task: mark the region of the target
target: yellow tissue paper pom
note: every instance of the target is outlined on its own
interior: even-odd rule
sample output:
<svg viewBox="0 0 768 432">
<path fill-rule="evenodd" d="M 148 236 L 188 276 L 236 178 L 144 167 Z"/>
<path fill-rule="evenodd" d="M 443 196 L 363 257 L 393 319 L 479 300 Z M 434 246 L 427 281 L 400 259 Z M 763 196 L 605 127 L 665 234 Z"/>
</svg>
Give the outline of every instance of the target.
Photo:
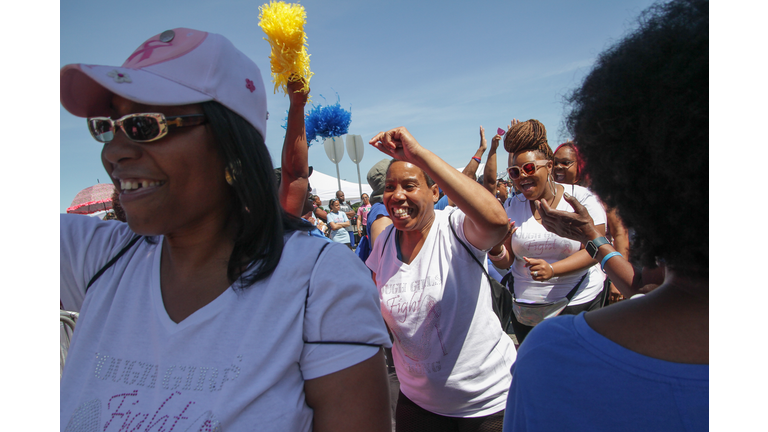
<svg viewBox="0 0 768 432">
<path fill-rule="evenodd" d="M 306 13 L 304 7 L 298 4 L 290 4 L 281 1 L 277 2 L 271 2 L 260 7 L 259 24 L 267 36 L 265 39 L 271 44 L 270 60 L 272 77 L 275 84 L 274 93 L 279 87 L 287 94 L 287 82 L 292 81 L 300 81 L 303 77 L 304 83 L 303 91 L 308 91 L 310 78 L 313 74 L 309 68 L 309 56 L 306 49 L 306 35 L 303 30 L 306 22 Z"/>
</svg>

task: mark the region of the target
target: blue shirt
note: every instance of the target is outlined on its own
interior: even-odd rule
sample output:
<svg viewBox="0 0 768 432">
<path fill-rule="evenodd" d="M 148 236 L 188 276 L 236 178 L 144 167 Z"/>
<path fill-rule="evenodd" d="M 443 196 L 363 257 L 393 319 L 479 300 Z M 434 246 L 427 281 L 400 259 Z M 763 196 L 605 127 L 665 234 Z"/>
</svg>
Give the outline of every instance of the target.
<svg viewBox="0 0 768 432">
<path fill-rule="evenodd" d="M 380 216 L 389 216 L 389 215 L 383 203 L 379 202 L 372 204 L 371 208 L 368 214 L 366 226 L 366 231 L 369 235 L 371 232 L 371 226 L 374 221 Z"/>
<path fill-rule="evenodd" d="M 349 244 L 350 242 L 350 237 L 347 232 L 346 228 L 340 228 L 336 230 L 332 230 L 330 235 L 330 239 L 335 242 Z M 349 220 L 344 212 L 340 211 L 338 213 L 328 212 L 327 217 L 329 229 L 330 229 L 330 222 L 341 223 L 348 222 Z"/>
<path fill-rule="evenodd" d="M 511 369 L 513 374 L 504 417 L 504 432 L 565 430 L 572 431 L 707 431 L 709 427 L 709 365 L 680 364 L 652 358 L 636 353 L 613 342 L 596 332 L 589 326 L 583 314 L 561 316 L 546 320 L 533 329 L 519 349 L 516 362 Z"/>
<path fill-rule="evenodd" d="M 447 195 L 443 195 L 434 206 L 434 209 L 438 210 L 442 210 L 446 208 L 448 205 L 448 199 Z"/>
</svg>

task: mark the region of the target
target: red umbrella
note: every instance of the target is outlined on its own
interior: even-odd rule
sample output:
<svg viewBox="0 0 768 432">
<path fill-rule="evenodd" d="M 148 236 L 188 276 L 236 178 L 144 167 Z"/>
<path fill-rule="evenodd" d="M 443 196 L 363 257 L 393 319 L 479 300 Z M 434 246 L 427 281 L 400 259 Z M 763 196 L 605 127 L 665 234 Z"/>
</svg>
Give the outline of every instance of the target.
<svg viewBox="0 0 768 432">
<path fill-rule="evenodd" d="M 70 206 L 66 211 L 67 213 L 84 214 L 89 214 L 101 211 L 112 209 L 112 196 L 115 191 L 114 185 L 110 183 L 99 184 L 86 188 L 80 191 L 73 200 Z"/>
</svg>

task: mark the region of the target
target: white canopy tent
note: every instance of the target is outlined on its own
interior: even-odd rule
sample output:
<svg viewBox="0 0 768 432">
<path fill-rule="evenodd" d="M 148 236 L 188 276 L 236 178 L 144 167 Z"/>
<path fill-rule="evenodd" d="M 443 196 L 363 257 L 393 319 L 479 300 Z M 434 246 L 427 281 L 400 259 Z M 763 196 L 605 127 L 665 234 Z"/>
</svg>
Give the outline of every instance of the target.
<svg viewBox="0 0 768 432">
<path fill-rule="evenodd" d="M 328 201 L 336 196 L 336 192 L 339 190 L 337 178 L 320 172 L 314 168 L 312 175 L 309 178 L 309 182 L 312 189 L 312 193 L 319 196 L 321 198 L 323 205 L 327 205 Z M 358 183 L 341 180 L 341 189 L 345 195 L 345 199 L 351 203 L 361 202 L 360 193 L 360 189 Z M 362 185 L 362 192 L 370 195 L 372 191 L 371 187 L 365 181 Z"/>
<path fill-rule="evenodd" d="M 323 205 L 327 205 L 328 201 L 335 196 L 338 186 L 337 177 L 325 174 L 315 169 L 309 179 L 313 194 L 320 196 Z M 346 200 L 352 203 L 361 202 L 358 183 L 341 180 L 341 187 L 344 192 Z M 362 192 L 370 195 L 372 191 L 371 187 L 365 181 L 362 185 Z M 479 176 L 483 174 L 485 163 L 481 163 L 476 171 L 476 175 Z M 463 171 L 464 167 L 458 167 L 457 171 Z"/>
</svg>

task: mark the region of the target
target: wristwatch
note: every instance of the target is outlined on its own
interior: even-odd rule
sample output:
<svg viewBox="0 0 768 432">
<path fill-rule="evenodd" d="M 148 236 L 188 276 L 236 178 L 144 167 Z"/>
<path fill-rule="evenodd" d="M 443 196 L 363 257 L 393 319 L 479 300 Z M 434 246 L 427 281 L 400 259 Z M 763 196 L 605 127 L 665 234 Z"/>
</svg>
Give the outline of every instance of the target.
<svg viewBox="0 0 768 432">
<path fill-rule="evenodd" d="M 585 248 L 587 252 L 588 252 L 592 259 L 595 259 L 598 253 L 599 247 L 606 244 L 610 244 L 609 240 L 605 236 L 599 237 L 593 240 L 591 240 L 587 243 Z"/>
</svg>

